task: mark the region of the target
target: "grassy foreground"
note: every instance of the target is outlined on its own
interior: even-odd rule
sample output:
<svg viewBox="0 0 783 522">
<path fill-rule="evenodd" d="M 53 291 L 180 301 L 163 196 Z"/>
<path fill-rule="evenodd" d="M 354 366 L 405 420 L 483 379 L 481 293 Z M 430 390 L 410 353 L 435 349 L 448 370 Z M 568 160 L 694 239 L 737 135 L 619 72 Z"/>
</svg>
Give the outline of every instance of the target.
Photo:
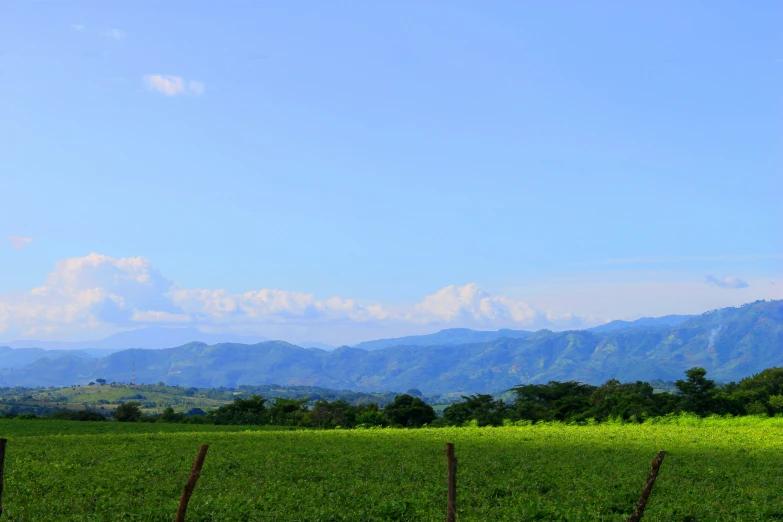
<svg viewBox="0 0 783 522">
<path fill-rule="evenodd" d="M 171 521 L 199 443 L 211 446 L 188 512 L 192 521 L 339 520 L 444 520 L 446 496 L 444 442 L 454 442 L 458 459 L 458 507 L 460 520 L 624 520 L 632 511 L 653 458 L 659 448 L 668 450 L 644 520 L 677 521 L 783 519 L 783 419 L 744 418 L 732 420 L 678 421 L 657 424 L 580 426 L 551 425 L 493 428 L 453 428 L 410 430 L 296 431 L 251 430 L 211 426 L 0 420 L 0 435 L 8 438 L 3 510 L 5 520 L 46 521 L 62 520 L 105 521 L 124 520 Z"/>
</svg>

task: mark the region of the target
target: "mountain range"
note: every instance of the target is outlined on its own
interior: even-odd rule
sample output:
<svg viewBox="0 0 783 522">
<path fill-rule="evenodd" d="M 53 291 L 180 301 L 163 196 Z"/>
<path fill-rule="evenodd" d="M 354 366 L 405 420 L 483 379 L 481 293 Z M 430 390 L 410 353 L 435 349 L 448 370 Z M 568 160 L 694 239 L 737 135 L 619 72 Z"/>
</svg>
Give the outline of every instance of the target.
<svg viewBox="0 0 783 522">
<path fill-rule="evenodd" d="M 27 340 L 13 341 L 0 343 L 0 346 L 6 346 L 12 348 L 40 348 L 48 350 L 80 350 L 97 355 L 106 355 L 107 352 L 133 348 L 159 349 L 182 345 L 195 340 L 209 344 L 214 344 L 226 342 L 252 344 L 269 340 L 269 338 L 258 336 L 244 336 L 227 333 L 216 334 L 203 332 L 195 328 L 189 327 L 147 327 L 117 333 L 103 339 L 88 341 L 49 341 Z"/>
<path fill-rule="evenodd" d="M 615 320 L 599 326 L 587 329 L 588 331 L 596 333 L 605 333 L 631 329 L 646 328 L 673 327 L 678 325 L 696 316 L 692 315 L 669 315 L 657 318 L 649 317 L 645 317 L 632 321 Z"/>
<path fill-rule="evenodd" d="M 760 301 L 735 308 L 723 308 L 692 317 L 673 316 L 576 331 L 554 332 L 548 330 L 480 332 L 466 329 L 445 330 L 432 335 L 379 340 L 350 347 L 344 346 L 331 351 L 301 347 L 281 341 L 268 341 L 255 344 L 190 342 L 174 348 L 122 350 L 99 358 L 85 352 L 0 348 L 0 386 L 61 386 L 103 378 L 109 381 L 130 382 L 134 365 L 136 382 L 156 382 L 201 387 L 234 387 L 245 384 L 305 385 L 365 391 L 421 389 L 424 393 L 497 392 L 520 383 L 574 380 L 597 384 L 612 378 L 623 380 L 675 380 L 687 369 L 697 365 L 706 368 L 712 378 L 722 381 L 736 380 L 772 366 L 783 366 L 783 301 Z"/>
</svg>

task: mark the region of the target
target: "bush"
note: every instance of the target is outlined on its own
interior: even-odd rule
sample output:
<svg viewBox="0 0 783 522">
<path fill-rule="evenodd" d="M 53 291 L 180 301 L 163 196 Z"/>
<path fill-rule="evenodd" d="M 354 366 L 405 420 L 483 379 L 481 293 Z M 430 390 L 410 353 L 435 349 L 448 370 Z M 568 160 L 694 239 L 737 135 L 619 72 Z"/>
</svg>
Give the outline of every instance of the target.
<svg viewBox="0 0 783 522">
<path fill-rule="evenodd" d="M 105 421 L 106 419 L 103 415 L 97 412 L 84 410 L 80 411 L 76 411 L 65 409 L 59 409 L 51 413 L 50 417 L 54 419 L 64 420 L 87 421 Z"/>
<path fill-rule="evenodd" d="M 130 402 L 128 403 L 119 405 L 113 412 L 112 415 L 114 419 L 120 422 L 137 422 L 141 420 L 143 415 L 140 406 L 140 402 Z"/>
<path fill-rule="evenodd" d="M 407 394 L 405 394 L 395 397 L 394 401 L 383 409 L 384 416 L 394 425 L 398 425 L 404 427 L 420 427 L 425 424 L 429 424 L 435 420 L 437 416 L 433 408 L 421 399 Z"/>
</svg>

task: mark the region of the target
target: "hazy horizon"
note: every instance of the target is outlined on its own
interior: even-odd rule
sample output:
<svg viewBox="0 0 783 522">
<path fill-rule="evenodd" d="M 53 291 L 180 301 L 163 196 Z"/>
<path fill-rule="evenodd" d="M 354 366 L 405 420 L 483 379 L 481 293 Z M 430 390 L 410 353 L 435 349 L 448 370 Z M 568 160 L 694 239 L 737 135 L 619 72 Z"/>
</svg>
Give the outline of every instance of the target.
<svg viewBox="0 0 783 522">
<path fill-rule="evenodd" d="M 342 346 L 354 346 L 366 342 L 390 338 L 429 335 L 438 333 L 443 331 L 465 329 L 465 327 L 454 327 L 431 330 L 424 328 L 406 333 L 389 337 L 375 337 L 363 339 L 349 343 L 341 343 L 333 344 L 311 339 L 276 338 L 259 335 L 244 335 L 223 331 L 209 331 L 190 326 L 142 326 L 118 331 L 108 336 L 75 340 L 8 339 L 0 340 L 0 346 L 8 346 L 14 348 L 75 349 L 80 349 L 78 345 L 84 345 L 89 348 L 90 344 L 115 338 L 119 336 L 133 332 L 143 332 L 152 335 L 165 332 L 180 331 L 192 332 L 193 337 L 179 343 L 192 342 L 224 342 L 248 344 L 254 344 L 273 341 L 282 341 L 301 346 L 328 349 L 333 349 Z M 663 318 L 669 316 L 685 317 L 696 316 L 713 311 L 706 310 L 696 314 L 667 314 L 656 317 L 645 316 L 629 319 L 617 319 L 607 320 L 598 324 L 581 326 L 573 328 L 534 328 L 529 331 L 551 330 L 555 332 L 573 330 L 585 330 L 619 321 L 625 321 L 631 323 L 637 320 Z M 504 329 L 479 329 L 468 329 L 483 332 L 496 332 Z M 163 343 L 153 349 L 169 348 L 177 346 Z M 124 348 L 103 348 L 107 350 L 124 349 Z M 41 342 L 41 346 L 34 344 Z M 127 348 L 134 348 L 128 344 Z M 52 347 L 48 345 L 57 345 Z"/>
</svg>

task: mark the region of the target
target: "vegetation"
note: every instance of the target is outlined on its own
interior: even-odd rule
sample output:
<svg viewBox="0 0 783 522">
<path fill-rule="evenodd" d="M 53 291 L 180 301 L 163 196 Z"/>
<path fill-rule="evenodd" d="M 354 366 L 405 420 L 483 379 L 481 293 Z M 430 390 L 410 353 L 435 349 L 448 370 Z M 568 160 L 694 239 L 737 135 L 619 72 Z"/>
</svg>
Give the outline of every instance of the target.
<svg viewBox="0 0 783 522">
<path fill-rule="evenodd" d="M 108 413 L 115 421 L 231 425 L 264 425 L 322 429 L 394 427 L 411 428 L 475 425 L 480 426 L 500 426 L 509 422 L 552 422 L 585 423 L 615 420 L 638 423 L 653 418 L 689 413 L 699 416 L 720 415 L 783 415 L 783 368 L 771 368 L 736 383 L 719 384 L 708 378 L 706 369 L 696 367 L 685 372 L 685 378 L 673 383 L 673 392 L 663 391 L 646 382 L 623 383 L 613 379 L 599 386 L 571 381 L 518 385 L 499 397 L 486 394 L 464 396 L 462 400 L 446 406 L 439 418 L 435 409 L 422 398 L 419 390 L 413 389 L 396 397 L 384 407 L 361 398 L 352 404 L 342 399 L 331 401 L 323 399 L 246 396 L 240 392 L 227 392 L 234 397 L 231 402 L 211 400 L 220 405 L 206 410 L 196 406 L 188 409 L 167 406 L 161 411 L 145 411 L 143 401 L 153 394 L 165 391 L 165 385 L 119 388 L 122 398 L 108 411 L 56 409 L 48 412 L 47 418 L 77 420 L 104 420 Z M 193 399 L 200 395 L 227 393 L 219 390 L 180 389 L 180 395 Z M 25 418 L 37 418 L 35 412 L 21 415 Z M 14 412 L 6 412 L 6 417 L 20 416 Z M 23 399 L 36 400 L 29 393 Z"/>
<path fill-rule="evenodd" d="M 143 414 L 141 410 L 141 405 L 137 402 L 129 402 L 118 406 L 113 412 L 112 415 L 114 419 L 120 422 L 136 422 L 141 420 Z"/>
<path fill-rule="evenodd" d="M 332 390 L 308 386 L 283 386 L 275 385 L 241 386 L 237 388 L 185 388 L 177 386 L 168 386 L 163 383 L 134 385 L 101 382 L 105 379 L 95 379 L 95 385 L 73 386 L 62 388 L 34 388 L 16 387 L 0 388 L 0 413 L 47 415 L 58 410 L 91 411 L 109 416 L 116 407 L 130 401 L 138 402 L 144 415 L 158 415 L 168 408 L 186 415 L 202 415 L 207 411 L 230 403 L 236 398 L 249 398 L 255 395 L 261 395 L 270 399 L 307 399 L 305 404 L 310 407 L 320 400 L 346 402 L 351 405 L 376 404 L 381 407 L 392 402 L 397 394 L 390 392 L 367 393 L 344 390 Z M 436 396 L 427 400 L 443 400 Z M 418 390 L 410 390 L 415 394 L 421 395 Z"/>
<path fill-rule="evenodd" d="M 685 378 L 673 383 L 678 393 L 656 392 L 652 384 L 644 382 L 621 383 L 617 380 L 610 380 L 600 386 L 592 386 L 584 383 L 555 381 L 539 385 L 520 385 L 513 388 L 514 400 L 510 405 L 489 395 L 469 396 L 445 409 L 443 417 L 450 425 L 463 425 L 474 421 L 479 426 L 489 425 L 498 426 L 507 421 L 547 422 L 551 421 L 582 422 L 615 420 L 641 422 L 646 419 L 681 413 L 691 413 L 699 416 L 718 415 L 774 415 L 783 412 L 783 368 L 770 368 L 736 383 L 720 385 L 706 377 L 706 369 L 696 367 L 685 372 Z"/>
<path fill-rule="evenodd" d="M 454 442 L 459 463 L 458 480 L 459 520 L 515 520 L 622 521 L 630 515 L 657 450 L 669 450 L 645 516 L 645 521 L 730 521 L 775 520 L 783 516 L 780 469 L 783 465 L 783 419 L 755 417 L 711 419 L 686 414 L 637 424 L 606 423 L 589 427 L 543 422 L 532 425 L 486 428 L 258 431 L 239 426 L 97 422 L 0 420 L 0 433 L 9 438 L 3 503 L 6 520 L 60 521 L 172 520 L 199 443 L 211 446 L 188 512 L 189 519 L 219 521 L 260 520 L 443 520 L 445 503 L 445 442 Z"/>
</svg>

